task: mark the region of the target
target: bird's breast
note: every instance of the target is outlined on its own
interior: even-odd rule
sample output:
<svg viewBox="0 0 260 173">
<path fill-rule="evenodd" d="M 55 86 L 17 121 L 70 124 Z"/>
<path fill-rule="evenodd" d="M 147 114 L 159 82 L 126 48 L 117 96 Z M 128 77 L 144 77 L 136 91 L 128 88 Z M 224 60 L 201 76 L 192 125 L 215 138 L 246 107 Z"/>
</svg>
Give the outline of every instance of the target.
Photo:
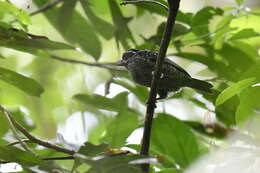
<svg viewBox="0 0 260 173">
<path fill-rule="evenodd" d="M 142 85 L 149 87 L 150 87 L 151 83 L 152 75 L 153 75 L 154 65 L 147 63 L 145 63 L 141 61 L 136 61 L 132 63 L 129 63 L 127 67 L 134 81 L 139 84 Z"/>
</svg>

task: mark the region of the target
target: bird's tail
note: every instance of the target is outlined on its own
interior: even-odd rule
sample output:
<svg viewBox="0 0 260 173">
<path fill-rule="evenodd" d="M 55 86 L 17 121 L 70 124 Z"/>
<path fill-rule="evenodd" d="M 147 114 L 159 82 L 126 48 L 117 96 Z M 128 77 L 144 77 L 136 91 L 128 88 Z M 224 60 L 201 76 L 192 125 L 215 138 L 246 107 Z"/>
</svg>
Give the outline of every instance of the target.
<svg viewBox="0 0 260 173">
<path fill-rule="evenodd" d="M 213 87 L 213 85 L 205 81 L 200 80 L 192 78 L 187 85 L 189 87 L 203 91 L 208 93 L 212 93 L 213 92 L 211 88 Z"/>
</svg>

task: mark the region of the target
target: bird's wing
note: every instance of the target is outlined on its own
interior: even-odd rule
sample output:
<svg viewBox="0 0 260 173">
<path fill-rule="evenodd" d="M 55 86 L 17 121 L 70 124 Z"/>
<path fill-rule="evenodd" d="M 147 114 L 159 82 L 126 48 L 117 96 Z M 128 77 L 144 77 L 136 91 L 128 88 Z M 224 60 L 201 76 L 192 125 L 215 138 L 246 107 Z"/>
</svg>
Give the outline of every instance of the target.
<svg viewBox="0 0 260 173">
<path fill-rule="evenodd" d="M 141 50 L 137 53 L 140 54 L 141 54 L 143 58 L 144 57 L 151 59 L 149 60 L 156 61 L 158 54 L 155 52 L 145 50 Z M 167 58 L 165 58 L 165 63 L 167 63 L 175 67 L 175 68 L 189 76 L 190 76 L 183 68 L 171 60 Z"/>
</svg>

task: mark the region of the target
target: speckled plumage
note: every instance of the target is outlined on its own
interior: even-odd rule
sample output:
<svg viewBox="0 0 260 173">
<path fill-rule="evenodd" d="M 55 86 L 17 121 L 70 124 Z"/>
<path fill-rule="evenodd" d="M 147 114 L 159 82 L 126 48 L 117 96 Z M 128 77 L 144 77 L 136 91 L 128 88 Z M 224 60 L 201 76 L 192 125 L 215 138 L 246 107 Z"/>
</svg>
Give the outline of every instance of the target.
<svg viewBox="0 0 260 173">
<path fill-rule="evenodd" d="M 201 90 L 207 92 L 211 92 L 212 85 L 210 83 L 196 79 L 192 78 L 184 69 L 172 61 L 170 59 L 166 58 L 163 65 L 162 74 L 160 77 L 158 84 L 158 93 L 160 97 L 157 99 L 162 99 L 167 97 L 168 92 L 174 91 L 178 91 L 182 87 L 189 87 Z M 118 64 L 125 66 L 130 73 L 134 81 L 139 84 L 150 88 L 152 78 L 155 68 L 157 53 L 151 51 L 145 50 L 130 49 L 123 54 L 122 59 Z"/>
</svg>

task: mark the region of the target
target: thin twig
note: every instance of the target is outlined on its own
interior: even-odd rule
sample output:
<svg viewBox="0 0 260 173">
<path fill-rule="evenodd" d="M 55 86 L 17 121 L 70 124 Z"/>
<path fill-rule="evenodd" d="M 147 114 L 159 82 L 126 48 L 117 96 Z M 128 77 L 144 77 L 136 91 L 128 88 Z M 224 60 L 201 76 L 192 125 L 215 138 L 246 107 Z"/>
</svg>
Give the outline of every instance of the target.
<svg viewBox="0 0 260 173">
<path fill-rule="evenodd" d="M 19 141 L 17 141 L 7 144 L 7 146 L 11 146 L 16 145 L 20 143 Z M 30 143 L 32 142 L 28 139 L 20 139 L 22 142 L 26 143 Z"/>
<path fill-rule="evenodd" d="M 168 11 L 169 9 L 167 6 L 157 1 L 149 0 L 140 0 L 136 1 L 125 1 L 120 3 L 120 5 L 124 5 L 135 4 L 142 4 L 147 3 L 156 4 L 162 7 L 166 10 Z"/>
<path fill-rule="evenodd" d="M 0 104 L 0 108 L 2 112 L 5 116 L 9 124 L 11 130 L 13 134 L 13 135 L 15 138 L 17 140 L 24 150 L 33 154 L 35 155 L 37 154 L 33 152 L 20 138 L 13 123 L 11 119 L 11 116 L 9 112 L 7 112 Z"/>
<path fill-rule="evenodd" d="M 152 82 L 148 100 L 147 103 L 146 115 L 145 119 L 144 130 L 141 148 L 141 154 L 147 156 L 149 155 L 150 138 L 151 134 L 152 123 L 154 112 L 157 93 L 158 84 L 158 80 L 161 75 L 162 71 L 162 67 L 169 44 L 171 38 L 173 27 L 175 22 L 179 7 L 180 0 L 168 0 L 169 9 L 167 21 L 166 26 L 161 42 L 159 52 L 156 63 L 156 67 L 154 75 L 152 79 Z M 143 170 L 145 173 L 149 173 L 149 164 L 146 164 L 142 165 Z"/>
<path fill-rule="evenodd" d="M 42 7 L 33 12 L 30 13 L 31 17 L 32 16 L 39 13 L 47 10 L 53 7 L 59 3 L 63 1 L 64 0 L 53 0 L 49 2 Z"/>
<path fill-rule="evenodd" d="M 127 71 L 119 68 L 115 68 L 111 66 L 117 66 L 117 64 L 115 63 L 90 63 L 83 61 L 76 60 L 72 59 L 69 59 L 57 56 L 52 55 L 51 57 L 50 55 L 50 58 L 55 59 L 60 61 L 72 63 L 85 65 L 90 66 L 104 68 L 109 70 L 120 71 L 122 72 Z"/>
<path fill-rule="evenodd" d="M 21 125 L 11 116 L 9 116 L 10 120 L 16 129 L 20 131 L 22 133 L 32 142 L 45 147 L 48 148 L 56 150 L 56 151 L 66 153 L 72 155 L 76 152 L 75 151 L 64 148 L 54 144 L 52 144 L 46 141 L 44 141 L 35 137 L 32 135 Z"/>
<path fill-rule="evenodd" d="M 73 156 L 66 156 L 64 157 L 53 157 L 43 158 L 40 159 L 44 160 L 72 160 L 76 158 Z"/>
</svg>

